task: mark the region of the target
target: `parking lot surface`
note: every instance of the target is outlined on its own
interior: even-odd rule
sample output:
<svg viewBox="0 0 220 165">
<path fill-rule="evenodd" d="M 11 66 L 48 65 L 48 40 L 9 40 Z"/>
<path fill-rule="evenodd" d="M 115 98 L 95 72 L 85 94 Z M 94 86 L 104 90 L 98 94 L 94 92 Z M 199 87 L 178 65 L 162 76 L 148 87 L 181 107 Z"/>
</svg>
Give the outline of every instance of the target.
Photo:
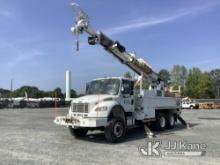
<svg viewBox="0 0 220 165">
<path fill-rule="evenodd" d="M 66 127 L 58 126 L 53 123 L 55 113 L 53 108 L 48 109 L 0 109 L 0 164 L 25 164 L 29 165 L 34 164 L 38 165 L 41 164 L 91 164 L 155 164 L 220 164 L 220 110 L 183 110 L 182 115 L 185 120 L 189 123 L 191 127 L 190 129 L 186 129 L 180 124 L 177 125 L 175 129 L 162 132 L 156 132 L 156 137 L 152 140 L 160 141 L 162 146 L 167 145 L 169 141 L 176 142 L 180 142 L 181 141 L 191 143 L 202 144 L 206 144 L 205 155 L 203 156 L 167 156 L 163 155 L 157 156 L 146 156 L 141 153 L 139 149 L 147 143 L 148 139 L 145 138 L 145 133 L 142 127 L 140 128 L 128 130 L 125 141 L 117 144 L 110 144 L 105 141 L 103 132 L 90 132 L 86 137 L 79 139 L 72 137 Z M 61 108 L 57 110 L 57 115 L 66 115 L 68 108 Z"/>
</svg>

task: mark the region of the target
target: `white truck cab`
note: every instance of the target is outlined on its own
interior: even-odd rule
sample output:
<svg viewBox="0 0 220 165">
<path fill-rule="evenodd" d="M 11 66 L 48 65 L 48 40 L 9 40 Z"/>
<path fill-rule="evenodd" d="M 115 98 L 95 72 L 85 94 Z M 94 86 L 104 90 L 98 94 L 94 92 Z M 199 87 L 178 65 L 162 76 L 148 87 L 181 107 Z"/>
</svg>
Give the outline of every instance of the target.
<svg viewBox="0 0 220 165">
<path fill-rule="evenodd" d="M 126 112 L 134 112 L 134 101 L 133 86 L 134 82 L 132 80 L 121 78 L 117 78 L 107 78 L 97 79 L 87 83 L 86 95 L 76 99 L 72 100 L 68 115 L 69 117 L 78 118 L 79 122 L 75 122 L 70 125 L 73 127 L 80 127 L 78 126 L 87 127 L 97 127 L 106 126 L 107 121 L 112 109 L 117 106 L 119 106 Z"/>
</svg>

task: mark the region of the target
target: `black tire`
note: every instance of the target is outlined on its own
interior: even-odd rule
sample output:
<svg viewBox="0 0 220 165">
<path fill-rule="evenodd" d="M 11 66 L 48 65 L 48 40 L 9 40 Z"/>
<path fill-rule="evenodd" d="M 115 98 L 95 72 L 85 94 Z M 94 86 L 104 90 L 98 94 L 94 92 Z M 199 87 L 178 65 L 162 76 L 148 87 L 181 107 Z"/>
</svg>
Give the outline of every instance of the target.
<svg viewBox="0 0 220 165">
<path fill-rule="evenodd" d="M 71 127 L 69 127 L 69 130 L 71 134 L 72 135 L 77 138 L 79 137 L 83 137 L 86 136 L 86 135 L 88 131 L 87 129 L 75 129 Z"/>
<path fill-rule="evenodd" d="M 194 110 L 194 106 L 190 106 L 191 111 L 193 108 Z"/>
<path fill-rule="evenodd" d="M 166 116 L 166 128 L 169 129 L 173 129 L 175 125 L 175 117 L 173 113 L 168 113 Z"/>
<path fill-rule="evenodd" d="M 162 113 L 158 113 L 156 116 L 156 126 L 157 130 L 162 131 L 164 131 L 166 128 L 166 118 L 164 114 Z"/>
<path fill-rule="evenodd" d="M 116 118 L 111 119 L 108 124 L 105 128 L 104 132 L 106 140 L 109 142 L 113 143 L 122 141 L 124 138 L 126 131 L 126 127 L 125 123 L 123 119 L 119 117 L 114 117 Z"/>
</svg>

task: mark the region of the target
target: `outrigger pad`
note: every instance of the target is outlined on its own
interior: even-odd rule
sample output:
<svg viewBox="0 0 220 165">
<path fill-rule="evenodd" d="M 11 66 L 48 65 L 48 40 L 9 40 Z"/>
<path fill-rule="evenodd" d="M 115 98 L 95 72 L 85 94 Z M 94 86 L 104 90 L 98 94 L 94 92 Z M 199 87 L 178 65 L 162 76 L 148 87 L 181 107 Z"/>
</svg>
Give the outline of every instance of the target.
<svg viewBox="0 0 220 165">
<path fill-rule="evenodd" d="M 154 133 L 150 130 L 148 126 L 143 122 L 143 124 L 145 132 L 146 138 L 150 138 L 149 139 L 156 137 Z"/>
</svg>

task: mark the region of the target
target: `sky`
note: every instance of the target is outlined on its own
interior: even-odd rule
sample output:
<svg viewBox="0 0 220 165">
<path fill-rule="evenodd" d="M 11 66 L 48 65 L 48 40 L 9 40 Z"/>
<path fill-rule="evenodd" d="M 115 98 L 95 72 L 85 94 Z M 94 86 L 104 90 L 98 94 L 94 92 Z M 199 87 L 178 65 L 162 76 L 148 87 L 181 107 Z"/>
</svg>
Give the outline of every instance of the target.
<svg viewBox="0 0 220 165">
<path fill-rule="evenodd" d="M 99 45 L 92 46 L 87 44 L 87 33 L 80 37 L 80 51 L 76 52 L 75 39 L 70 30 L 75 21 L 75 17 L 73 12 L 70 7 L 71 2 L 78 3 L 81 7 L 89 16 L 90 22 L 96 31 L 100 30 L 113 39 L 118 41 L 125 46 L 127 51 L 135 52 L 137 56 L 146 60 L 153 68 L 157 72 L 161 69 L 166 69 L 171 70 L 174 64 L 185 65 L 187 68 L 198 67 L 203 71 L 209 71 L 216 68 L 220 68 L 220 1 L 216 0 L 186 0 L 182 1 L 172 0 L 125 0 L 59 0 L 0 0 L 0 88 L 10 89 L 10 83 L 13 79 L 13 89 L 26 85 L 36 86 L 43 90 L 52 90 L 57 87 L 61 87 L 64 92 L 65 88 L 65 71 L 69 69 L 72 73 L 72 88 L 79 93 L 84 92 L 86 82 L 99 77 L 110 76 L 123 76 L 129 69 L 108 53 Z"/>
</svg>

